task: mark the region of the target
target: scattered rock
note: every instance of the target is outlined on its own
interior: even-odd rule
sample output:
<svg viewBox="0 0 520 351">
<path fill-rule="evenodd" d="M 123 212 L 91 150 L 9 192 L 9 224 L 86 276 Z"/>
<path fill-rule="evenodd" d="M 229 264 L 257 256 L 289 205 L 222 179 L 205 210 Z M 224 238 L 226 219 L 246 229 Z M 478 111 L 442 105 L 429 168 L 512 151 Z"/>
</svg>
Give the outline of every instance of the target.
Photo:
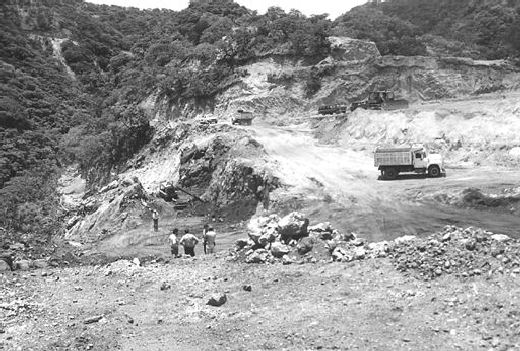
<svg viewBox="0 0 520 351">
<path fill-rule="evenodd" d="M 346 261 L 350 261 L 350 256 L 349 258 L 347 250 L 341 247 L 337 247 L 333 250 L 332 255 L 332 259 L 335 261 L 340 261 L 338 262 Z"/>
<path fill-rule="evenodd" d="M 307 237 L 300 240 L 297 245 L 297 252 L 301 255 L 303 255 L 309 252 L 313 249 L 314 241 L 312 238 L 308 237 Z"/>
<path fill-rule="evenodd" d="M 49 266 L 48 262 L 44 259 L 38 259 L 33 261 L 33 264 L 35 268 L 41 268 L 39 269 L 46 268 Z"/>
<path fill-rule="evenodd" d="M 219 307 L 226 303 L 227 302 L 227 298 L 226 294 L 220 293 L 210 296 L 206 304 L 212 306 Z"/>
<path fill-rule="evenodd" d="M 386 257 L 388 252 L 390 251 L 390 245 L 387 241 L 383 241 L 381 242 L 369 243 L 368 246 L 369 251 L 371 252 L 373 257 Z"/>
<path fill-rule="evenodd" d="M 3 260 L 0 259 L 0 272 L 6 271 L 10 271 L 11 269 L 11 268 L 7 262 Z"/>
<path fill-rule="evenodd" d="M 12 250 L 18 251 L 23 250 L 25 249 L 25 245 L 21 243 L 13 243 L 9 245 L 9 248 Z"/>
<path fill-rule="evenodd" d="M 290 257 L 287 255 L 286 255 L 282 257 L 282 264 L 287 265 L 295 263 L 294 259 Z"/>
<path fill-rule="evenodd" d="M 273 256 L 277 258 L 281 258 L 282 257 L 290 252 L 290 248 L 286 245 L 281 243 L 282 242 L 276 242 L 272 244 L 270 249 Z"/>
<path fill-rule="evenodd" d="M 167 282 L 162 282 L 161 287 L 160 285 L 160 290 L 163 291 L 171 289 L 171 285 Z"/>
<path fill-rule="evenodd" d="M 98 322 L 103 318 L 103 315 L 98 315 L 96 316 L 92 316 L 84 320 L 84 324 L 90 324 Z"/>
<path fill-rule="evenodd" d="M 365 249 L 361 247 L 357 247 L 354 251 L 354 259 L 359 260 L 365 259 L 366 253 Z"/>
<path fill-rule="evenodd" d="M 502 234 L 493 234 L 492 236 L 491 234 L 491 239 L 492 239 L 499 242 L 506 242 L 512 239 L 508 235 Z"/>
<path fill-rule="evenodd" d="M 14 266 L 16 270 L 28 270 L 31 268 L 32 264 L 32 262 L 28 260 L 20 260 L 14 262 Z"/>
<path fill-rule="evenodd" d="M 236 250 L 241 250 L 247 247 L 253 246 L 255 243 L 253 240 L 249 239 L 239 239 L 235 241 L 235 246 Z"/>
<path fill-rule="evenodd" d="M 308 228 L 309 232 L 327 232 L 331 233 L 333 232 L 333 228 L 332 228 L 330 223 L 328 222 L 323 222 L 325 223 L 320 223 L 313 226 L 311 226 Z"/>
<path fill-rule="evenodd" d="M 451 233 L 449 232 L 445 234 L 444 234 L 441 239 L 442 242 L 445 242 L 451 240 Z"/>
<path fill-rule="evenodd" d="M 399 237 L 394 240 L 395 244 L 399 245 L 408 242 L 413 241 L 417 239 L 417 237 L 413 235 L 407 235 Z"/>
<path fill-rule="evenodd" d="M 263 263 L 267 261 L 268 257 L 269 254 L 267 250 L 263 249 L 259 249 L 255 251 L 249 250 L 252 252 L 246 256 L 246 262 L 249 263 Z"/>
<path fill-rule="evenodd" d="M 472 251 L 476 249 L 476 240 L 470 239 L 468 239 L 465 243 L 465 245 L 464 245 L 466 249 Z"/>
</svg>

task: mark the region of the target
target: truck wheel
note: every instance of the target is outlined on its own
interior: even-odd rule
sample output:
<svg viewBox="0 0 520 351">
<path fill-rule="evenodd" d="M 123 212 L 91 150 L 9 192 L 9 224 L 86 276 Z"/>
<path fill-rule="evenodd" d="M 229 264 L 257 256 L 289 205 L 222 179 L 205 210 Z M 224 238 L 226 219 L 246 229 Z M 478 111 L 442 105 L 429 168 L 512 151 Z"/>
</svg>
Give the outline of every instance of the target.
<svg viewBox="0 0 520 351">
<path fill-rule="evenodd" d="M 439 177 L 441 173 L 439 167 L 435 165 L 431 166 L 430 166 L 428 170 L 428 173 L 430 177 Z"/>
<path fill-rule="evenodd" d="M 385 178 L 390 179 L 392 180 L 397 178 L 398 174 L 398 172 L 396 168 L 388 168 L 384 170 L 384 174 Z"/>
</svg>

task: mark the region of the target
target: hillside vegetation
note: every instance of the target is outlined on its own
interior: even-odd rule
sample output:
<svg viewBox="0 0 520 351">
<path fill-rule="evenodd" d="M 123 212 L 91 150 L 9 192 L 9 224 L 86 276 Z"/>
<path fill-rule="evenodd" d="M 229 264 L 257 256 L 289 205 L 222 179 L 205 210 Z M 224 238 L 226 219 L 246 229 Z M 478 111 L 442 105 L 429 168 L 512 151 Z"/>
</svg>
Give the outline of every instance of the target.
<svg viewBox="0 0 520 351">
<path fill-rule="evenodd" d="M 53 234 L 59 232 L 62 213 L 55 190 L 60 167 L 70 163 L 78 163 L 90 186 L 100 185 L 109 180 L 111 171 L 117 173 L 127 160 L 151 140 L 155 132 L 140 104 L 150 96 L 165 97 L 171 105 L 187 106 L 175 118 L 194 116 L 204 107 L 211 109 L 215 95 L 239 82 L 247 73 L 242 66 L 265 57 L 283 57 L 313 64 L 328 56 L 331 47 L 326 38 L 333 34 L 373 40 L 382 54 L 409 55 L 463 55 L 478 58 L 518 58 L 520 47 L 517 28 L 520 22 L 519 5 L 513 1 L 498 1 L 394 0 L 377 7 L 370 5 L 358 7 L 333 21 L 322 15 L 307 17 L 294 10 L 287 13 L 275 7 L 260 15 L 237 4 L 192 6 L 180 12 L 93 5 L 79 0 L 68 1 L 48 0 L 37 1 L 7 0 L 0 5 L 0 100 L 0 200 L 1 226 L 13 232 Z M 319 77 L 311 77 L 310 86 L 311 93 L 319 89 Z"/>
<path fill-rule="evenodd" d="M 334 30 L 336 34 L 371 40 L 375 41 L 382 54 L 419 55 L 439 55 L 466 56 L 483 59 L 496 59 L 510 57 L 518 57 L 520 50 L 520 3 L 513 0 L 463 0 L 459 1 L 441 0 L 390 0 L 378 6 L 370 5 L 358 7 L 338 18 L 334 23 Z"/>
</svg>

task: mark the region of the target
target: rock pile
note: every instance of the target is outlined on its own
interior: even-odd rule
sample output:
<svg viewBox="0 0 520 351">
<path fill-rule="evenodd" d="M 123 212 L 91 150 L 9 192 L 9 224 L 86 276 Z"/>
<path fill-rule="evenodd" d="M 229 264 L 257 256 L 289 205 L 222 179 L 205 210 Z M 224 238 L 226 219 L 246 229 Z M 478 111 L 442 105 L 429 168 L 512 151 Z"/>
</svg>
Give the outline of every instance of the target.
<svg viewBox="0 0 520 351">
<path fill-rule="evenodd" d="M 363 238 L 357 238 L 354 233 L 344 234 L 335 229 L 328 223 L 322 223 L 309 227 L 309 220 L 299 213 L 292 213 L 283 218 L 274 215 L 252 219 L 248 226 L 249 238 L 236 241 L 234 253 L 235 258 L 250 263 L 269 263 L 282 262 L 283 264 L 328 261 L 347 262 L 372 258 L 387 257 L 392 260 L 399 271 L 415 273 L 418 277 L 428 280 L 447 274 L 453 274 L 465 277 L 484 274 L 499 273 L 520 274 L 520 241 L 503 234 L 496 234 L 477 228 L 470 227 L 465 229 L 447 225 L 444 230 L 424 238 L 418 238 L 414 236 L 403 236 L 391 241 L 368 243 Z"/>
<path fill-rule="evenodd" d="M 361 250 L 355 245 L 363 245 L 363 241 L 356 238 L 353 233 L 343 234 L 336 230 L 328 223 L 322 223 L 309 227 L 309 219 L 300 213 L 294 212 L 282 218 L 276 215 L 252 219 L 248 226 L 248 239 L 240 239 L 235 242 L 235 253 L 237 258 L 249 263 L 261 263 L 281 261 L 285 264 L 297 262 L 305 262 L 328 261 L 332 259 L 340 261 L 347 259 L 352 251 L 352 259 L 363 258 L 364 254 L 354 252 Z"/>
<path fill-rule="evenodd" d="M 471 227 L 464 229 L 453 226 L 446 226 L 443 231 L 434 234 L 424 239 L 413 239 L 395 243 L 391 251 L 390 255 L 397 269 L 401 271 L 411 271 L 417 273 L 422 279 L 431 279 L 446 274 L 454 274 L 464 277 L 476 275 L 498 273 L 507 273 L 520 274 L 520 242 L 506 235 L 493 233 L 477 228 Z"/>
</svg>

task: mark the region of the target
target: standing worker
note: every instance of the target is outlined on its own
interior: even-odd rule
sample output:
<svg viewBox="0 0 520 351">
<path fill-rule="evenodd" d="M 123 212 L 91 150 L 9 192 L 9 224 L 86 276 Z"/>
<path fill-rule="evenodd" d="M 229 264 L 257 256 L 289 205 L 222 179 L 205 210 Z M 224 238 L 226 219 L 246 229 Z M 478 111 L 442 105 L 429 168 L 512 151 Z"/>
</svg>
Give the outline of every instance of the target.
<svg viewBox="0 0 520 351">
<path fill-rule="evenodd" d="M 184 234 L 181 239 L 179 243 L 181 245 L 183 245 L 184 249 L 184 253 L 193 257 L 195 256 L 194 248 L 199 241 L 197 237 L 192 234 L 190 234 L 188 229 L 186 229 Z"/>
<path fill-rule="evenodd" d="M 215 252 L 216 240 L 216 233 L 213 227 L 209 227 L 208 231 L 206 232 L 205 239 L 207 243 L 207 252 L 208 254 L 212 254 Z"/>
<path fill-rule="evenodd" d="M 159 224 L 158 225 L 159 220 L 159 216 L 157 211 L 158 210 L 154 209 L 152 215 L 154 230 L 156 232 L 158 232 L 158 228 Z"/>
<path fill-rule="evenodd" d="M 207 244 L 206 233 L 207 233 L 209 228 L 208 224 L 205 224 L 203 228 L 203 245 L 204 253 L 207 254 Z"/>
<path fill-rule="evenodd" d="M 179 245 L 179 241 L 177 237 L 178 235 L 178 230 L 179 229 L 175 228 L 172 230 L 172 234 L 169 236 L 169 240 L 171 249 L 171 253 L 174 258 L 179 257 L 179 251 L 178 247 Z"/>
</svg>

